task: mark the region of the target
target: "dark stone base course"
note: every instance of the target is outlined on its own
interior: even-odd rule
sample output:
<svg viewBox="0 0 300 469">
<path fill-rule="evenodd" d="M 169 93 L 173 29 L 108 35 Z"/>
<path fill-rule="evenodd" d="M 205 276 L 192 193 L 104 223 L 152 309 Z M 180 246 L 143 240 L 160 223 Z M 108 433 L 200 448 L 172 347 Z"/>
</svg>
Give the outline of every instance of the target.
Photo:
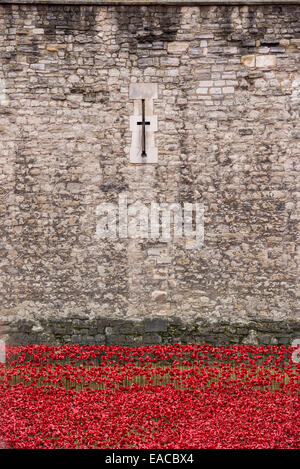
<svg viewBox="0 0 300 469">
<path fill-rule="evenodd" d="M 223 345 L 245 344 L 256 345 L 291 345 L 294 340 L 300 338 L 300 322 L 294 321 L 286 321 L 254 320 L 246 324 L 236 323 L 231 323 L 224 321 L 214 324 L 199 320 L 193 323 L 184 323 L 178 318 L 167 318 L 158 317 L 139 320 L 126 320 L 103 318 L 76 317 L 71 318 L 45 319 L 40 320 L 40 331 L 37 331 L 37 324 L 34 320 L 24 319 L 17 319 L 13 325 L 2 320 L 1 332 L 9 337 L 5 342 L 12 345 L 45 344 L 56 346 L 67 344 L 122 346 L 138 346 L 156 344 L 191 344 L 195 343 L 202 344 Z"/>
</svg>

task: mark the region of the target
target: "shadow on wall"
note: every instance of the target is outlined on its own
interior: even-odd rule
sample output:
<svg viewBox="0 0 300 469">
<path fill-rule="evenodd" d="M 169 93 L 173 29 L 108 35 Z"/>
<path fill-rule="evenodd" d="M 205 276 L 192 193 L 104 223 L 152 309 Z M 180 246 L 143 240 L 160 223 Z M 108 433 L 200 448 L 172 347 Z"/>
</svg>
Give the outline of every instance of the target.
<svg viewBox="0 0 300 469">
<path fill-rule="evenodd" d="M 116 36 L 117 43 L 121 44 L 125 43 L 129 44 L 129 49 L 131 53 L 136 53 L 139 46 L 144 44 L 150 46 L 155 42 L 171 42 L 176 39 L 176 35 L 181 23 L 181 8 L 161 6 L 156 5 L 152 7 L 124 6 L 119 6 L 115 11 L 115 18 L 118 23 L 118 32 Z"/>
</svg>

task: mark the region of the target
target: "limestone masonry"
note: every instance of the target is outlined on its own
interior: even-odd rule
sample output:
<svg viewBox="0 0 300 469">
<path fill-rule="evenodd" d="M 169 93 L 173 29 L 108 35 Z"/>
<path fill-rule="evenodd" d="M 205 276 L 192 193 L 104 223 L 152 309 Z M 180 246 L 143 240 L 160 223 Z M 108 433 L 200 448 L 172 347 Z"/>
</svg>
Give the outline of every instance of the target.
<svg viewBox="0 0 300 469">
<path fill-rule="evenodd" d="M 251 2 L 234 5 L 230 2 L 191 2 L 131 5 L 96 2 L 18 3 L 10 2 L 0 4 L 0 317 L 2 340 L 16 344 L 36 343 L 61 344 L 65 343 L 134 345 L 167 343 L 260 344 L 290 344 L 300 336 L 298 314 L 299 280 L 297 181 L 299 173 L 300 137 L 300 3 Z M 105 239 L 98 236 L 99 208 L 103 203 L 118 204 L 119 196 L 127 196 L 129 205 L 138 202 L 150 207 L 151 203 L 204 204 L 204 245 L 198 249 L 187 249 L 187 238 L 160 239 L 120 237 Z M 157 164 L 137 164 L 130 161 L 132 141 L 130 116 L 139 116 L 130 86 L 135 83 L 157 85 L 157 97 L 151 100 L 153 119 L 157 119 L 157 130 L 153 131 L 157 153 Z"/>
</svg>

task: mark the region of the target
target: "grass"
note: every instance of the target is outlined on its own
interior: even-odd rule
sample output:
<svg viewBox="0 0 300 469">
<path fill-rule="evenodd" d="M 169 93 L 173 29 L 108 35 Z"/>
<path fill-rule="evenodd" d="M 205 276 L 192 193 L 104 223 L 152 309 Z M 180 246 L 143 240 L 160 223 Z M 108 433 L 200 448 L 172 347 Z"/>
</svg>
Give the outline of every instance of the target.
<svg viewBox="0 0 300 469">
<path fill-rule="evenodd" d="M 51 385 L 57 387 L 63 386 L 67 389 L 73 388 L 77 391 L 82 391 L 86 389 L 105 390 L 111 391 L 114 388 L 130 387 L 134 384 L 141 386 L 151 385 L 154 386 L 161 386 L 170 384 L 174 385 L 175 389 L 184 389 L 187 387 L 185 375 L 192 376 L 201 376 L 208 370 L 219 370 L 218 376 L 212 377 L 202 384 L 201 387 L 209 387 L 212 383 L 216 383 L 223 379 L 225 373 L 216 366 L 203 367 L 175 365 L 171 367 L 167 365 L 161 365 L 153 364 L 150 368 L 136 367 L 135 372 L 136 374 L 130 378 L 126 376 L 118 382 L 115 381 L 113 372 L 107 372 L 104 376 L 107 381 L 110 385 L 103 383 L 99 383 L 86 379 L 79 383 L 71 379 L 62 378 L 61 383 L 53 383 L 50 378 L 49 382 L 43 377 L 31 380 L 27 378 L 24 381 L 24 376 L 20 373 L 11 376 L 8 380 L 10 387 L 22 382 L 29 386 L 34 382 L 36 386 L 42 386 Z M 270 375 L 275 374 L 276 370 L 259 366 L 256 369 L 256 378 L 262 373 Z M 280 389 L 280 382 L 274 381 L 271 386 L 253 386 L 253 389 L 268 389 L 272 391 Z M 99 366 L 81 366 L 73 367 L 84 371 L 89 371 L 94 370 L 96 375 L 99 370 Z M 245 384 L 254 377 L 251 369 L 244 376 L 242 380 Z M 282 371 L 282 377 L 281 382 L 285 385 L 289 383 L 291 377 Z M 231 366 L 232 372 L 229 379 L 234 380 L 239 378 L 236 372 L 236 367 Z M 121 368 L 118 364 L 118 370 L 120 373 L 126 373 L 126 367 Z M 42 369 L 36 366 L 35 370 L 38 374 Z M 12 369 L 8 365 L 7 369 L 8 373 Z M 170 376 L 170 371 L 172 371 L 173 376 Z"/>
</svg>

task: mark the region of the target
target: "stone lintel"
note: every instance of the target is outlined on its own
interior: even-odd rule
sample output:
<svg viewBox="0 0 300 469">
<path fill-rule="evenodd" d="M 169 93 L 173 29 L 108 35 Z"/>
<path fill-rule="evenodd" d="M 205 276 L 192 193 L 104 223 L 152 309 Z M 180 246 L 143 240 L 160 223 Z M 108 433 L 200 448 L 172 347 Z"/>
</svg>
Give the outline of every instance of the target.
<svg viewBox="0 0 300 469">
<path fill-rule="evenodd" d="M 158 85 L 155 83 L 133 83 L 130 85 L 129 98 L 132 99 L 157 99 L 158 95 Z"/>
</svg>

